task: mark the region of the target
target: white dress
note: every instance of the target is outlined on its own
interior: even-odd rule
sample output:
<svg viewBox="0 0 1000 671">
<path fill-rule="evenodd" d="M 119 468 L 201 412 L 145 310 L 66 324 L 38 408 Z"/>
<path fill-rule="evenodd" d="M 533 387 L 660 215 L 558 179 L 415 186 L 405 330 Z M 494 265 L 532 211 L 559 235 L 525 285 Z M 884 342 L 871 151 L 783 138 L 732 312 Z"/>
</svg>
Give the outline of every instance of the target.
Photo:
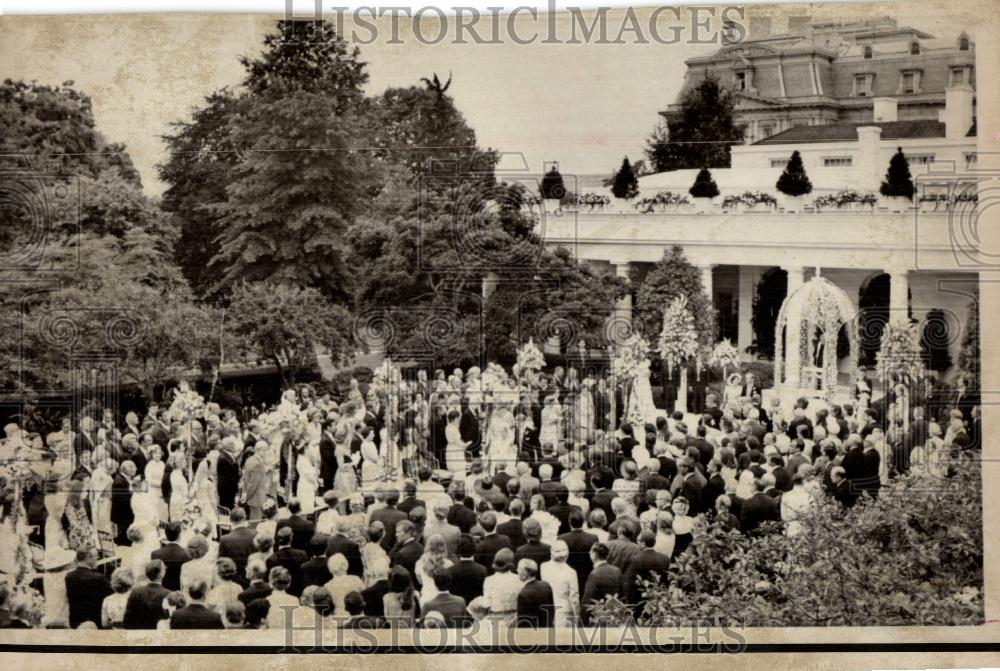
<svg viewBox="0 0 1000 671">
<path fill-rule="evenodd" d="M 490 419 L 488 433 L 488 449 L 489 465 L 493 472 L 502 471 L 508 464 L 517 462 L 517 448 L 515 440 L 514 418 L 512 413 L 506 409 L 499 409 L 493 413 Z"/>
<path fill-rule="evenodd" d="M 547 561 L 542 564 L 540 570 L 542 580 L 551 586 L 555 611 L 554 627 L 559 628 L 573 627 L 579 608 L 579 585 L 576 571 L 565 562 Z"/>
<path fill-rule="evenodd" d="M 171 494 L 169 506 L 169 516 L 172 521 L 179 522 L 183 517 L 185 507 L 188 501 L 188 482 L 181 469 L 175 469 L 170 473 Z"/>
<path fill-rule="evenodd" d="M 446 467 L 453 475 L 456 480 L 463 480 L 466 476 L 466 446 L 461 437 L 459 426 L 455 423 L 449 423 L 445 430 L 447 443 L 446 452 Z"/>
<path fill-rule="evenodd" d="M 655 422 L 658 412 L 653 400 L 651 384 L 650 383 L 650 362 L 647 360 L 640 365 L 630 400 L 630 411 L 634 406 L 636 414 L 642 418 L 645 422 Z M 630 412 L 629 417 L 633 414 Z"/>
<path fill-rule="evenodd" d="M 157 513 L 161 520 L 166 521 L 168 515 L 167 502 L 163 499 L 161 487 L 165 468 L 165 464 L 161 461 L 153 461 L 147 462 L 144 472 L 144 476 L 147 487 L 147 492 L 156 507 Z"/>
<path fill-rule="evenodd" d="M 315 511 L 316 492 L 319 484 L 319 472 L 306 452 L 298 456 L 296 463 L 297 478 L 296 487 L 296 495 L 301 506 L 301 511 L 305 516 Z"/>
<path fill-rule="evenodd" d="M 96 530 L 111 533 L 111 488 L 113 480 L 103 467 L 98 467 L 94 472 L 91 481 L 91 502 L 94 526 Z"/>
<path fill-rule="evenodd" d="M 547 405 L 543 408 L 541 416 L 541 428 L 539 434 L 539 441 L 541 445 L 551 444 L 553 446 L 561 445 L 563 415 L 561 406 L 558 402 L 552 405 Z"/>
<path fill-rule="evenodd" d="M 414 572 L 420 587 L 418 600 L 421 605 L 425 604 L 432 600 L 440 593 L 435 584 L 432 576 L 425 571 L 424 562 L 422 559 L 416 563 Z M 443 564 L 443 568 L 448 569 L 454 564 L 451 560 L 445 559 Z"/>
</svg>

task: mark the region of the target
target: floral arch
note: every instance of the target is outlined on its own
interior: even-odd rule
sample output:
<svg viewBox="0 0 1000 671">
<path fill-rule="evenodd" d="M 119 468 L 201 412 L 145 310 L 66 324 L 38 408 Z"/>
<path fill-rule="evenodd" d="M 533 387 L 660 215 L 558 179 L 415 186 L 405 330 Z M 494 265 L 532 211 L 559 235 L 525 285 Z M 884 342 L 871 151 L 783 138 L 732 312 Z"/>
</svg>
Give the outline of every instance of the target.
<svg viewBox="0 0 1000 671">
<path fill-rule="evenodd" d="M 837 385 L 837 340 L 841 326 L 855 322 L 856 311 L 848 295 L 841 289 L 818 274 L 788 295 L 780 308 L 776 323 L 775 350 L 775 387 L 797 389 L 813 395 L 832 398 Z M 855 372 L 858 352 L 857 334 L 849 327 L 850 361 Z"/>
</svg>

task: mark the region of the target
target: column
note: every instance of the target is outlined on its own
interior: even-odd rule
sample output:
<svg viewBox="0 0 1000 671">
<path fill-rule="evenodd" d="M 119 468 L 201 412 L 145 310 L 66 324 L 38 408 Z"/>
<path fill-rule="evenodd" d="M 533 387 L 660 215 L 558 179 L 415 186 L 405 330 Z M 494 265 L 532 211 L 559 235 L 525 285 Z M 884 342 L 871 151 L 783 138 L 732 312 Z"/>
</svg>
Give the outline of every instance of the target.
<svg viewBox="0 0 1000 671">
<path fill-rule="evenodd" d="M 487 301 L 496 290 L 498 283 L 498 277 L 495 272 L 489 271 L 483 277 L 481 283 L 481 293 L 483 302 Z"/>
<path fill-rule="evenodd" d="M 789 387 L 798 389 L 802 384 L 802 377 L 801 373 L 802 363 L 801 357 L 802 351 L 802 344 L 798 332 L 792 332 L 786 327 L 785 341 L 783 345 L 783 355 L 784 359 L 782 373 L 784 379 L 775 383 L 782 382 Z M 787 283 L 786 298 L 802 285 L 804 281 L 804 271 L 802 267 L 796 266 L 786 267 L 781 268 L 787 272 Z M 787 324 L 798 324 L 801 317 L 800 311 L 790 311 L 787 315 Z M 780 339 L 782 334 L 778 333 L 775 338 Z"/>
<path fill-rule="evenodd" d="M 908 312 L 909 300 L 908 270 L 904 268 L 887 268 L 886 271 L 890 276 L 889 317 L 889 322 L 908 321 L 909 316 Z"/>
<path fill-rule="evenodd" d="M 713 278 L 714 264 L 706 264 L 698 266 L 701 273 L 701 280 L 703 288 L 710 301 L 714 304 L 713 287 Z"/>
<path fill-rule="evenodd" d="M 790 267 L 782 266 L 782 268 L 787 274 L 787 287 L 786 296 L 789 296 L 804 283 L 804 268 L 799 266 L 792 266 Z"/>
<path fill-rule="evenodd" d="M 737 347 L 742 358 L 746 356 L 745 350 L 753 344 L 752 309 L 757 280 L 755 268 L 751 266 L 739 266 L 738 324 Z"/>
<path fill-rule="evenodd" d="M 632 316 L 632 301 L 631 286 L 629 286 L 629 292 L 617 303 L 616 308 L 617 313 L 623 318 L 631 322 Z M 615 269 L 616 276 L 623 278 L 628 282 L 630 281 L 630 264 L 626 262 L 613 264 Z"/>
</svg>

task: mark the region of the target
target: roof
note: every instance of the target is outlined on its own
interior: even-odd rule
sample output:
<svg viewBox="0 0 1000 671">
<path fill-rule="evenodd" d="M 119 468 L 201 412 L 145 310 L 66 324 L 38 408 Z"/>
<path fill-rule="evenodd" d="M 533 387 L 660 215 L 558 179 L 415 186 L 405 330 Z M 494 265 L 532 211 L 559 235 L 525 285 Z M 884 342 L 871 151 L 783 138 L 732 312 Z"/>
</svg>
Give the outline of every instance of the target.
<svg viewBox="0 0 1000 671">
<path fill-rule="evenodd" d="M 855 141 L 857 137 L 857 128 L 862 127 L 879 126 L 882 130 L 881 140 L 893 140 L 927 138 L 945 138 L 945 124 L 939 121 L 929 120 L 908 120 L 892 122 L 876 122 L 799 126 L 793 127 L 754 143 L 756 145 L 773 145 Z"/>
</svg>

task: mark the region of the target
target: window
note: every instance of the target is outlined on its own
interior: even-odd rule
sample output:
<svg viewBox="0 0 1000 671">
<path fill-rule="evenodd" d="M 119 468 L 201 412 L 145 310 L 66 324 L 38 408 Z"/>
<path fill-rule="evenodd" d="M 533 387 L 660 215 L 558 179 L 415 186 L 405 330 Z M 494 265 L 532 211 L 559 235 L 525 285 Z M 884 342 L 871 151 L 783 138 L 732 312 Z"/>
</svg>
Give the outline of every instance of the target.
<svg viewBox="0 0 1000 671">
<path fill-rule="evenodd" d="M 914 155 L 906 155 L 907 161 L 911 164 L 928 164 L 934 162 L 935 154 L 916 154 Z"/>
<path fill-rule="evenodd" d="M 977 164 L 977 153 L 975 152 L 964 153 L 965 162 L 967 167 Z"/>
<path fill-rule="evenodd" d="M 903 93 L 914 93 L 915 89 L 914 80 L 914 73 L 904 73 L 902 76 L 902 89 Z"/>
<path fill-rule="evenodd" d="M 967 36 L 963 35 L 959 39 L 958 47 L 960 51 L 970 51 L 970 42 Z"/>
<path fill-rule="evenodd" d="M 871 46 L 866 45 L 863 49 L 863 59 L 871 59 L 873 56 L 873 50 Z"/>
<path fill-rule="evenodd" d="M 741 91 L 746 90 L 746 72 L 736 72 L 736 89 Z"/>
<path fill-rule="evenodd" d="M 774 134 L 774 124 L 762 124 L 760 128 L 761 136 L 762 139 L 767 138 Z"/>
<path fill-rule="evenodd" d="M 824 157 L 823 161 L 824 167 L 837 167 L 852 166 L 852 157 Z"/>
<path fill-rule="evenodd" d="M 910 45 L 910 55 L 920 55 L 920 46 L 918 42 L 912 42 Z"/>
<path fill-rule="evenodd" d="M 961 67 L 951 68 L 949 85 L 953 85 L 965 83 L 966 80 L 965 75 L 965 68 Z"/>
<path fill-rule="evenodd" d="M 863 74 L 861 75 L 856 75 L 854 80 L 855 86 L 855 92 L 858 97 L 865 97 L 871 95 L 871 85 L 872 75 Z"/>
<path fill-rule="evenodd" d="M 771 158 L 769 162 L 770 168 L 785 168 L 788 162 L 788 158 L 783 158 L 775 159 Z"/>
</svg>

